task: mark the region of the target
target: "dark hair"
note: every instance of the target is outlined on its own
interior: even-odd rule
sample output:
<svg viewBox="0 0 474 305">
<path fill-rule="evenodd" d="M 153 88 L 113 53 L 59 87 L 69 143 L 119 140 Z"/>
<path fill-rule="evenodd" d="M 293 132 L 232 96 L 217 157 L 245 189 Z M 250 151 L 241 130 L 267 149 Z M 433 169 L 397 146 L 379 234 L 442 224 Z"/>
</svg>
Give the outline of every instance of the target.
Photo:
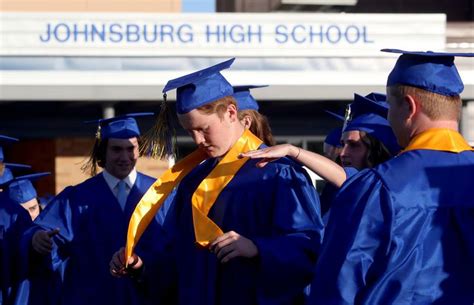
<svg viewBox="0 0 474 305">
<path fill-rule="evenodd" d="M 244 116 L 249 116 L 251 119 L 251 124 L 249 128 L 250 131 L 264 142 L 268 146 L 272 146 L 276 144 L 272 134 L 271 129 L 267 117 L 261 114 L 255 110 L 243 110 L 238 112 L 238 116 L 239 120 L 243 120 Z"/>
<path fill-rule="evenodd" d="M 392 155 L 382 142 L 376 138 L 369 134 L 363 131 L 360 131 L 362 143 L 368 148 L 368 151 L 365 162 L 366 160 L 367 167 L 371 168 L 376 166 L 392 158 Z"/>
<path fill-rule="evenodd" d="M 100 140 L 96 138 L 90 154 L 89 158 L 85 164 L 80 169 L 85 173 L 89 172 L 90 176 L 95 176 L 97 173 L 97 165 L 102 168 L 106 167 L 105 166 L 106 160 L 106 150 L 107 152 L 108 139 Z"/>
</svg>

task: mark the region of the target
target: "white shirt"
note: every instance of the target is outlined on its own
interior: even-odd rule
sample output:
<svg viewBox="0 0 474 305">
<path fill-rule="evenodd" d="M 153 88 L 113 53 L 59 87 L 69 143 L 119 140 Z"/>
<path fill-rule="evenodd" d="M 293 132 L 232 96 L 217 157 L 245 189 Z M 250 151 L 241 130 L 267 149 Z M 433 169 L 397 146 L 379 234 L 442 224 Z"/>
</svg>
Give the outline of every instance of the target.
<svg viewBox="0 0 474 305">
<path fill-rule="evenodd" d="M 118 188 L 118 184 L 121 180 L 117 178 L 109 173 L 104 169 L 102 173 L 105 180 L 107 184 L 116 198 L 117 198 Z M 129 195 L 130 191 L 134 184 L 137 178 L 137 172 L 135 168 L 134 168 L 127 177 L 123 180 L 126 184 L 126 190 L 127 196 Z"/>
</svg>

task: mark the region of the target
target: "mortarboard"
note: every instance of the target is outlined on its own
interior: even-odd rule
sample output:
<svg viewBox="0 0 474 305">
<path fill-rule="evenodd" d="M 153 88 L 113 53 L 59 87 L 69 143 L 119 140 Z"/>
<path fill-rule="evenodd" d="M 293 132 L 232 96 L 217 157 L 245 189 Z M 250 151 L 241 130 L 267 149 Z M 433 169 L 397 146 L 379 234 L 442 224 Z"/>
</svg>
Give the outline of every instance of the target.
<svg viewBox="0 0 474 305">
<path fill-rule="evenodd" d="M 13 163 L 4 163 L 5 168 L 3 173 L 0 177 L 0 186 L 3 186 L 7 184 L 14 179 L 14 177 L 13 173 L 16 173 L 22 170 L 30 169 L 31 167 L 30 165 L 26 165 Z"/>
<path fill-rule="evenodd" d="M 8 195 L 11 200 L 17 203 L 22 204 L 37 197 L 37 193 L 32 183 L 34 181 L 40 178 L 51 174 L 48 172 L 43 173 L 38 173 L 21 176 L 15 178 L 8 186 Z"/>
<path fill-rule="evenodd" d="M 230 67 L 236 58 L 232 58 L 232 59 L 178 78 L 168 81 L 162 92 L 165 94 L 170 90 L 177 89 L 176 98 L 176 110 L 178 114 L 185 114 L 197 108 L 227 96 L 231 96 L 234 92 L 232 87 L 228 81 L 219 72 Z"/>
<path fill-rule="evenodd" d="M 347 106 L 350 108 L 349 113 L 350 117 L 353 119 L 363 114 L 369 113 L 373 113 L 381 116 L 387 119 L 388 111 L 388 104 L 384 101 L 377 101 L 376 99 L 372 99 L 369 97 L 374 97 L 369 94 L 368 96 L 364 96 L 354 93 L 354 101 Z"/>
<path fill-rule="evenodd" d="M 457 96 L 463 91 L 464 87 L 463 83 L 454 63 L 455 56 L 469 57 L 473 57 L 474 53 L 445 53 L 426 51 L 428 52 L 416 51 L 407 51 L 395 49 L 382 49 L 383 52 L 396 53 L 402 54 L 398 59 L 393 69 L 388 77 L 387 83 L 387 87 L 397 85 L 406 85 L 419 88 L 431 92 L 446 96 Z"/>
<path fill-rule="evenodd" d="M 154 112 L 145 112 L 141 113 L 131 113 L 106 119 L 101 119 L 84 122 L 87 123 L 97 123 L 99 127 L 96 136 L 100 139 L 118 138 L 119 139 L 127 139 L 140 136 L 140 131 L 137 123 L 134 117 L 149 116 L 154 115 Z"/>
<path fill-rule="evenodd" d="M 331 130 L 326 137 L 324 141 L 324 143 L 337 147 L 342 147 L 341 140 L 342 131 L 342 127 L 338 127 Z"/>
<path fill-rule="evenodd" d="M 243 85 L 241 86 L 234 86 L 233 88 L 234 92 L 233 97 L 236 99 L 238 108 L 239 111 L 246 110 L 253 110 L 257 111 L 259 110 L 259 106 L 257 102 L 251 94 L 250 89 L 266 87 L 269 85 Z"/>
<path fill-rule="evenodd" d="M 387 119 L 388 105 L 386 102 L 374 100 L 354 93 L 354 102 L 347 106 L 349 115 L 347 116 L 343 130 L 343 132 L 358 130 L 359 131 L 363 131 L 381 141 L 384 145 L 393 155 L 397 154 L 400 150 L 397 140 Z"/>
</svg>

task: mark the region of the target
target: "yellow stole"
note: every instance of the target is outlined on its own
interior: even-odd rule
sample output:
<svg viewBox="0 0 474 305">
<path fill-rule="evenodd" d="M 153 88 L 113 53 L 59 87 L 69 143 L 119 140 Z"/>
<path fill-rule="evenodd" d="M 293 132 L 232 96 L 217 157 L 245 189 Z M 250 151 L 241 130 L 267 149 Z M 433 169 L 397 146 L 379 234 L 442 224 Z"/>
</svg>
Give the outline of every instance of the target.
<svg viewBox="0 0 474 305">
<path fill-rule="evenodd" d="M 206 217 L 220 193 L 233 178 L 240 168 L 244 165 L 248 158 L 238 158 L 240 153 L 257 149 L 263 142 L 248 130 L 245 130 L 243 134 L 205 179 L 198 186 L 192 197 L 192 208 L 193 222 L 196 240 L 199 244 L 205 247 L 214 239 L 223 234 L 222 230 L 210 219 Z M 125 247 L 126 261 L 132 255 L 133 249 L 163 203 L 174 188 L 191 170 L 208 157 L 205 153 L 198 149 L 166 171 L 148 190 L 137 205 L 131 217 L 128 229 L 126 248 Z"/>
<path fill-rule="evenodd" d="M 401 153 L 412 150 L 421 150 L 419 149 L 431 150 L 446 151 L 450 152 L 457 153 L 468 150 L 474 150 L 465 140 L 460 133 L 456 131 L 451 129 L 439 128 L 432 128 L 434 129 L 429 129 L 417 135 L 411 140 L 409 144 Z"/>
</svg>

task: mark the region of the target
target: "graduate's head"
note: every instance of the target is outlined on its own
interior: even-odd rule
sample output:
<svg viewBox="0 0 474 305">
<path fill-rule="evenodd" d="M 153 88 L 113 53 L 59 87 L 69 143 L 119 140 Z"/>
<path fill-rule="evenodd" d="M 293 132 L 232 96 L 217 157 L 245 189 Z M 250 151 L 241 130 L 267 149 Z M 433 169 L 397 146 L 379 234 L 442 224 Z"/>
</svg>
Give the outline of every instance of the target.
<svg viewBox="0 0 474 305">
<path fill-rule="evenodd" d="M 336 161 L 341 151 L 343 146 L 341 142 L 342 131 L 342 127 L 338 127 L 331 130 L 326 137 L 323 143 L 323 152 L 324 156 L 334 161 Z"/>
<path fill-rule="evenodd" d="M 250 89 L 256 88 L 267 87 L 267 85 L 247 85 L 243 86 L 234 86 L 234 92 L 233 97 L 236 99 L 238 108 L 238 116 L 240 121 L 245 128 L 250 130 L 255 135 L 262 140 L 266 145 L 271 146 L 275 145 L 275 141 L 272 134 L 269 122 L 266 116 L 262 115 L 259 111 L 259 106 L 257 102 L 250 92 Z"/>
<path fill-rule="evenodd" d="M 49 175 L 51 173 L 39 173 L 16 177 L 9 183 L 8 188 L 8 195 L 10 200 L 14 203 L 21 205 L 24 209 L 28 211 L 32 220 L 35 220 L 39 214 L 41 209 L 39 203 L 37 196 L 37 192 L 32 183 L 33 181 L 45 176 Z"/>
<path fill-rule="evenodd" d="M 0 192 L 1 192 L 8 188 L 9 183 L 14 180 L 15 176 L 29 169 L 31 169 L 31 166 L 27 165 L 12 163 L 4 163 L 4 170 L 2 174 L 0 174 Z"/>
<path fill-rule="evenodd" d="M 96 165 L 106 170 L 112 175 L 119 179 L 127 177 L 134 168 L 139 156 L 139 143 L 140 131 L 137 123 L 134 117 L 147 116 L 153 115 L 153 113 L 133 113 L 107 119 L 102 119 L 91 122 L 97 122 L 99 127 L 96 134 L 96 139 L 89 162 L 83 168 L 83 170 L 90 170 L 92 176 L 96 174 Z"/>
<path fill-rule="evenodd" d="M 387 80 L 387 97 L 390 107 L 388 118 L 401 146 L 406 146 L 414 135 L 429 128 L 444 126 L 457 129 L 461 108 L 461 101 L 460 94 L 463 90 L 464 86 L 454 63 L 455 56 L 473 57 L 474 53 L 446 53 L 424 52 L 413 52 L 389 49 L 383 51 L 402 54 L 397 61 Z"/>
<path fill-rule="evenodd" d="M 235 100 L 232 96 L 233 92 L 233 88 L 220 72 L 222 70 L 230 67 L 234 59 L 229 60 L 207 68 L 169 81 L 163 90 L 164 93 L 170 90 L 177 89 L 176 96 L 177 99 L 176 108 L 179 121 L 183 128 L 190 134 L 197 145 L 211 157 L 219 157 L 224 155 L 233 145 L 241 135 L 244 129 L 238 118 L 237 104 Z"/>
<path fill-rule="evenodd" d="M 392 156 L 398 153 L 400 149 L 394 134 L 386 118 L 388 107 L 384 101 L 375 99 L 371 95 L 363 96 L 356 94 L 354 96 L 354 102 L 349 105 L 341 139 L 343 146 L 340 156 L 343 165 L 355 167 L 359 169 L 375 166 L 387 160 Z"/>
</svg>

